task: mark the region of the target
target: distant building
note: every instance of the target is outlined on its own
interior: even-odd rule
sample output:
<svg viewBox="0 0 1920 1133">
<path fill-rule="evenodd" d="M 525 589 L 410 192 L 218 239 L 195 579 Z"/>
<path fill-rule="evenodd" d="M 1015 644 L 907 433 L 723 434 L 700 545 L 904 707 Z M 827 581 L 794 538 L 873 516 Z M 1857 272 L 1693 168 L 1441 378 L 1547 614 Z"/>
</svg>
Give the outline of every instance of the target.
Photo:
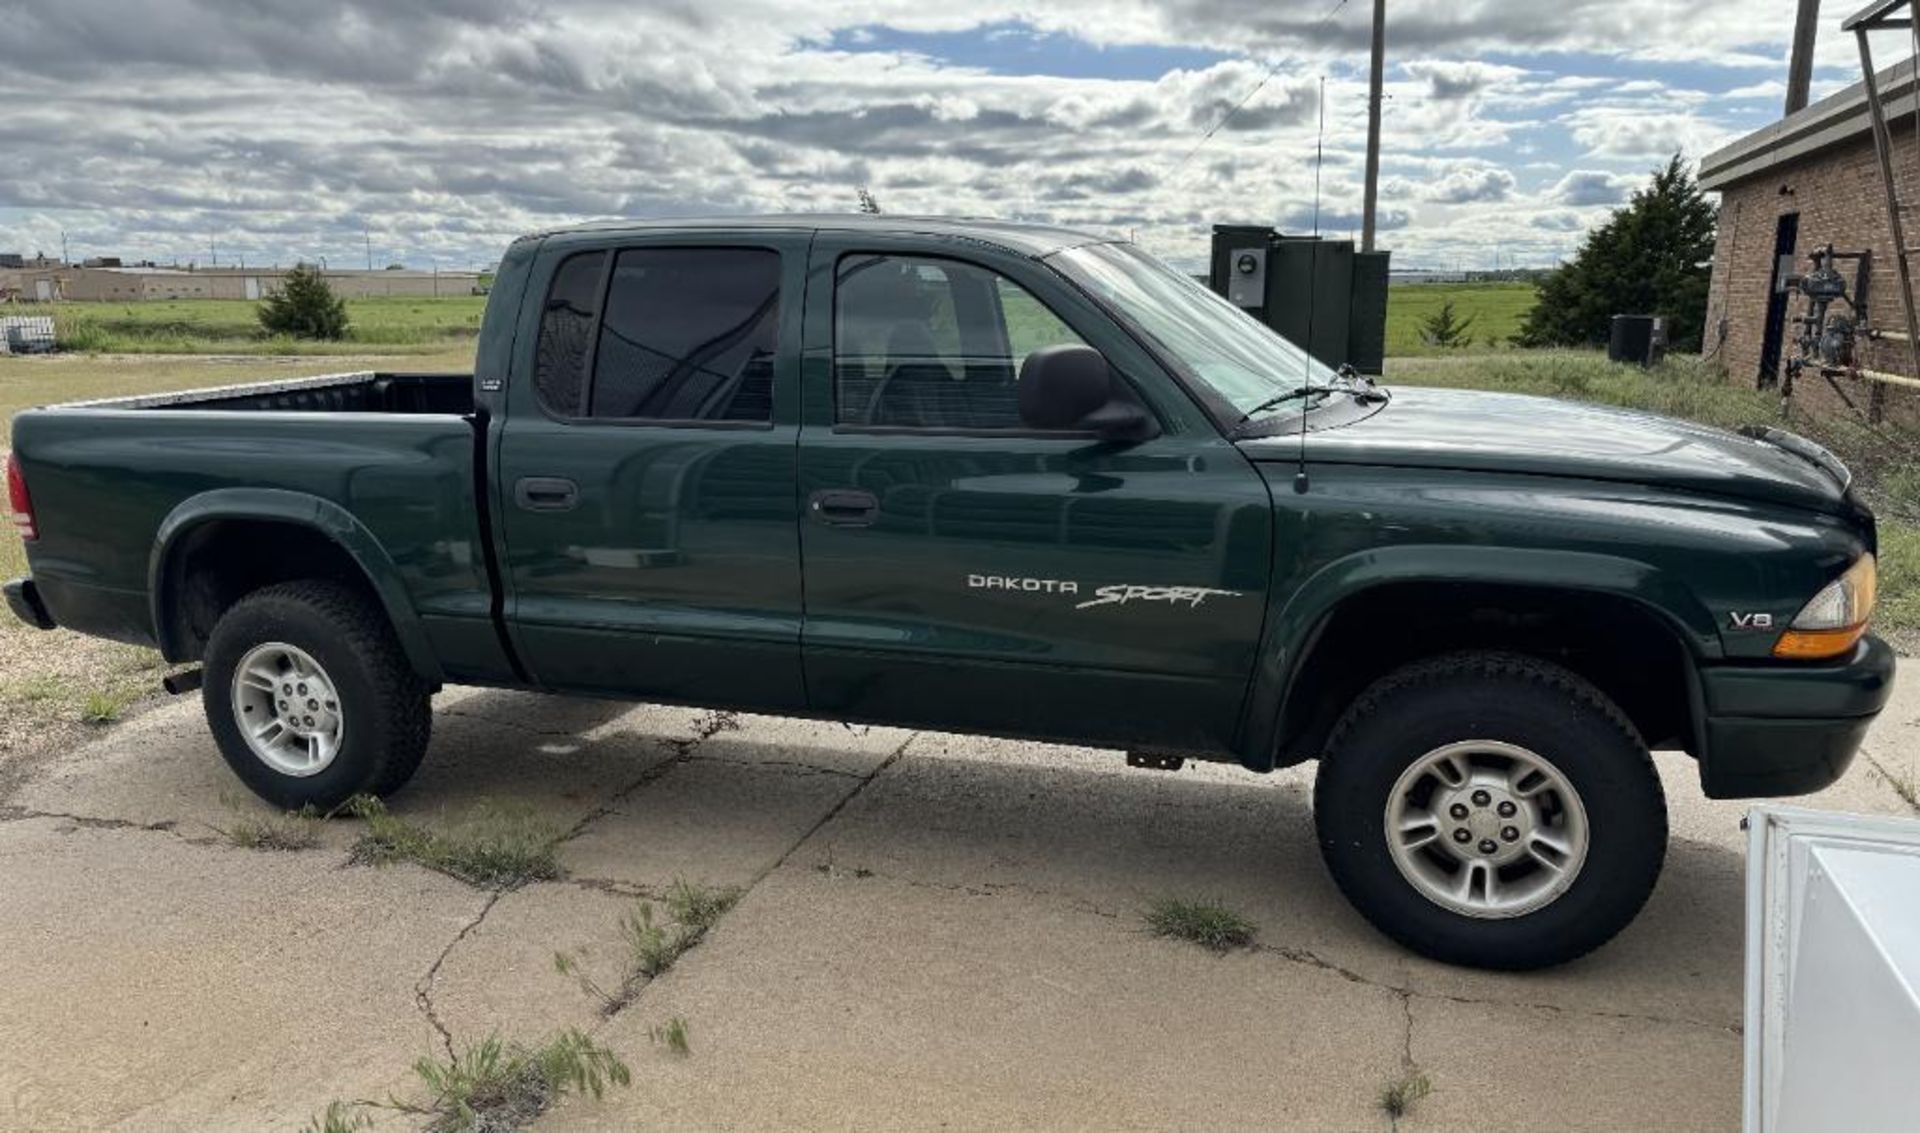
<svg viewBox="0 0 1920 1133">
<path fill-rule="evenodd" d="M 73 301 L 127 301 L 205 299 L 258 300 L 277 290 L 285 270 L 230 268 L 204 269 L 148 266 L 84 266 L 60 271 L 55 297 Z M 324 275 L 336 294 L 346 298 L 467 296 L 479 293 L 479 273 L 396 270 L 363 271 L 329 270 Z M 22 288 L 23 298 L 34 299 L 28 288 Z"/>
<path fill-rule="evenodd" d="M 21 269 L 25 267 L 25 257 L 19 253 L 0 253 L 0 269 Z"/>
<path fill-rule="evenodd" d="M 1810 253 L 1832 243 L 1838 252 L 1872 252 L 1867 299 L 1872 326 L 1884 330 L 1905 332 L 1883 187 L 1871 134 L 1864 84 L 1856 84 L 1705 156 L 1700 165 L 1700 185 L 1722 195 L 1707 313 L 1706 353 L 1719 359 L 1735 381 L 1763 386 L 1778 381 L 1796 329 L 1789 320 L 1804 313 L 1807 300 L 1781 287 L 1784 274 L 1808 270 Z M 1908 180 L 1918 158 L 1910 114 L 1916 92 L 1915 63 L 1909 59 L 1877 76 L 1887 112 L 1894 120 L 1892 156 L 1905 202 L 1913 202 L 1920 186 Z M 1858 342 L 1859 363 L 1868 369 L 1904 373 L 1911 368 L 1904 343 Z M 1825 381 L 1802 380 L 1794 394 L 1830 411 L 1846 408 Z M 1920 398 L 1890 391 L 1885 404 L 1890 417 L 1911 424 L 1920 423 Z M 1862 402 L 1869 392 L 1860 386 L 1842 383 L 1851 398 Z M 1852 289 L 1856 265 L 1845 261 L 1839 267 Z M 1914 214 L 1908 213 L 1908 240 L 1920 235 Z"/>
</svg>

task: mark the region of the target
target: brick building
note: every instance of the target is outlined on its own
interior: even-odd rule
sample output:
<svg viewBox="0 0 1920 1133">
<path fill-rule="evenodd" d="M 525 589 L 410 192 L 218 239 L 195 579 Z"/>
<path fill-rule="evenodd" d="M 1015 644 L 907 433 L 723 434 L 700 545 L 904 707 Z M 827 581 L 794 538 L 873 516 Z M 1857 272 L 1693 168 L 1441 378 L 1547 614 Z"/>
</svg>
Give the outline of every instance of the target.
<svg viewBox="0 0 1920 1133">
<path fill-rule="evenodd" d="M 1702 187 L 1721 193 L 1718 233 L 1707 311 L 1705 353 L 1722 361 L 1732 381 L 1760 385 L 1776 381 L 1796 330 L 1788 319 L 1805 311 L 1806 299 L 1779 289 L 1781 256 L 1790 256 L 1793 270 L 1806 271 L 1810 253 L 1832 243 L 1836 251 L 1872 251 L 1867 303 L 1872 325 L 1885 331 L 1905 331 L 1892 243 L 1863 84 L 1856 84 L 1704 157 L 1699 168 Z M 1894 140 L 1893 156 L 1902 202 L 1920 204 L 1920 126 L 1915 120 L 1915 64 L 1911 59 L 1879 74 L 1881 89 Z M 1858 361 L 1863 367 L 1905 375 L 1913 369 L 1904 343 L 1861 342 Z M 1920 391 L 1887 385 L 1884 396 L 1889 419 L 1920 427 Z M 1795 400 L 1826 411 L 1845 410 L 1838 395 L 1822 380 L 1809 374 L 1795 389 Z M 1849 397 L 1863 406 L 1871 392 L 1870 383 L 1838 379 Z M 1920 210 L 1904 215 L 1909 242 L 1920 242 Z M 1852 286 L 1855 265 L 1838 265 Z"/>
</svg>

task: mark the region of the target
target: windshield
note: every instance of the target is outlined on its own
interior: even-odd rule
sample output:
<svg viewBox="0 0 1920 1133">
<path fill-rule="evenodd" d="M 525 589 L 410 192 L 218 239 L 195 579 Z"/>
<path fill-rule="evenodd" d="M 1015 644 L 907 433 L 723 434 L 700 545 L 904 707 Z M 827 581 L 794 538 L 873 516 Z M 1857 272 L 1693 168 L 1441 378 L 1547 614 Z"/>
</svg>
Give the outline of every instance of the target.
<svg viewBox="0 0 1920 1133">
<path fill-rule="evenodd" d="M 1208 386 L 1241 416 L 1275 397 L 1308 384 L 1321 385 L 1334 380 L 1334 371 L 1202 284 L 1126 243 L 1077 246 L 1050 257 L 1067 275 L 1146 336 L 1190 378 Z"/>
</svg>

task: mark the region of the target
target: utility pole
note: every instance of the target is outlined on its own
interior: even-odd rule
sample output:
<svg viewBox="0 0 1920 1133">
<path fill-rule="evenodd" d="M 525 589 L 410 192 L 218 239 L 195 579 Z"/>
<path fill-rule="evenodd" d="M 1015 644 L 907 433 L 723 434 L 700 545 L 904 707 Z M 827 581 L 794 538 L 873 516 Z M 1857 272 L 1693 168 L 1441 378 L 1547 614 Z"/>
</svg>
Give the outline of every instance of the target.
<svg viewBox="0 0 1920 1133">
<path fill-rule="evenodd" d="M 1365 169 L 1365 182 L 1363 215 L 1362 251 L 1371 252 L 1375 247 L 1384 67 L 1384 45 L 1386 0 L 1374 0 L 1368 112 L 1368 139 Z"/>
<path fill-rule="evenodd" d="M 1811 74 L 1813 67 L 1813 51 L 1816 37 L 1819 0 L 1799 0 L 1790 57 L 1784 111 L 1787 116 L 1805 108 L 1809 100 Z"/>
<path fill-rule="evenodd" d="M 71 264 L 70 256 L 68 246 L 68 233 L 63 229 L 60 234 L 61 244 L 61 263 L 63 267 Z"/>
<path fill-rule="evenodd" d="M 366 267 L 368 272 L 373 271 L 373 259 L 371 247 L 370 230 L 363 223 L 363 237 L 365 241 L 366 257 Z"/>
</svg>

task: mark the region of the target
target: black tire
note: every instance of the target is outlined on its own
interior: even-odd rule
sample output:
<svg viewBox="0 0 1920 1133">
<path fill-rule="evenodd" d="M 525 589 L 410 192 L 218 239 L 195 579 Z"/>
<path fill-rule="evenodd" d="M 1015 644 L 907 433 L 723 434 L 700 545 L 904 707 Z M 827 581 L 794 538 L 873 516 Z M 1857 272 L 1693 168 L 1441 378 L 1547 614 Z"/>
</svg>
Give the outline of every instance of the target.
<svg viewBox="0 0 1920 1133">
<path fill-rule="evenodd" d="M 1607 942 L 1635 917 L 1652 891 L 1664 859 L 1668 829 L 1664 796 L 1644 742 L 1620 710 L 1594 686 L 1566 669 L 1527 657 L 1496 652 L 1449 655 L 1409 665 L 1376 682 L 1350 706 L 1332 732 L 1315 784 L 1315 817 L 1323 858 L 1348 900 L 1381 931 L 1418 953 L 1451 964 L 1506 970 L 1539 969 L 1572 960 Z M 1388 843 L 1386 810 L 1401 775 L 1431 752 L 1465 740 L 1507 743 L 1544 757 L 1569 782 L 1584 810 L 1588 847 L 1584 862 L 1565 889 L 1541 907 L 1502 918 L 1475 917 L 1444 906 L 1408 880 Z M 1443 863 L 1453 846 L 1430 849 Z"/>
<path fill-rule="evenodd" d="M 211 634 L 204 657 L 203 707 L 223 758 L 250 790 L 274 805 L 292 810 L 308 805 L 327 811 L 358 794 L 385 796 L 407 783 L 425 754 L 431 730 L 430 689 L 411 668 L 383 611 L 364 593 L 334 580 L 304 580 L 268 586 L 249 595 L 226 611 Z M 290 644 L 316 660 L 334 684 L 340 707 L 340 749 L 323 769 L 306 777 L 285 773 L 258 756 L 243 735 L 233 689 L 236 668 L 252 649 L 266 643 Z"/>
</svg>

